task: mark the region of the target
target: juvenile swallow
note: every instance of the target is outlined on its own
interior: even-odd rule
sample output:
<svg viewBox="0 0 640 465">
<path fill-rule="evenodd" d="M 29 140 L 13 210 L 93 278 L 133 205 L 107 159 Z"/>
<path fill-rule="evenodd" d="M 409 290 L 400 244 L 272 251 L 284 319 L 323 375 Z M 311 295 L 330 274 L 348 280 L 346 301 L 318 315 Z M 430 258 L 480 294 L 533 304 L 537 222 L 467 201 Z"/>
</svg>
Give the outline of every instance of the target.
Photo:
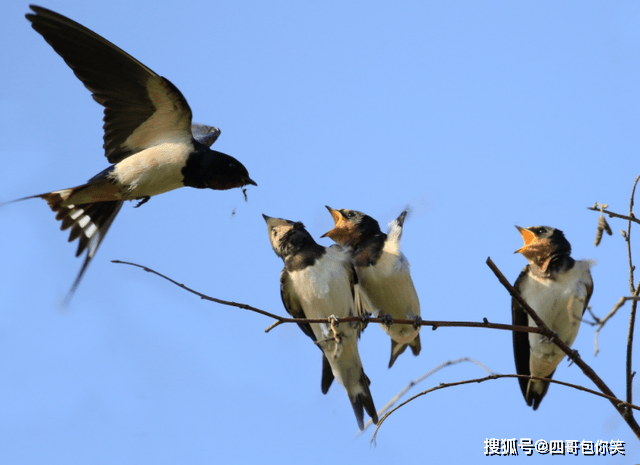
<svg viewBox="0 0 640 465">
<path fill-rule="evenodd" d="M 387 314 L 396 319 L 415 319 L 417 324 L 420 318 L 420 303 L 410 273 L 409 262 L 400 250 L 400 241 L 402 234 L 404 220 L 409 210 L 403 211 L 398 218 L 389 224 L 388 234 L 382 233 L 377 221 L 362 212 L 344 209 L 336 210 L 326 206 L 334 220 L 336 226 L 321 237 L 329 237 L 338 244 L 350 248 L 351 257 L 356 269 L 359 281 L 359 297 L 362 301 L 362 309 L 377 316 Z M 391 338 L 391 353 L 389 368 L 393 365 L 398 356 L 409 346 L 416 357 L 420 352 L 421 346 L 419 334 L 420 326 L 380 324 L 382 328 Z"/>
<path fill-rule="evenodd" d="M 550 329 L 557 333 L 557 337 L 571 347 L 579 331 L 582 316 L 587 307 L 593 291 L 593 284 L 590 268 L 593 264 L 591 260 L 576 261 L 570 255 L 572 248 L 561 230 L 545 226 L 523 228 L 516 226 L 525 242 L 523 247 L 514 252 L 522 254 L 530 263 L 524 268 L 513 286 Z M 545 337 L 535 333 L 513 332 L 514 355 L 517 374 L 524 375 L 552 378 L 556 368 L 565 355 L 559 348 Z M 549 382 L 536 380 L 518 379 L 525 400 L 534 410 L 538 408 L 549 387 Z M 517 301 L 512 298 L 512 319 L 514 325 L 537 326 Z"/>
<path fill-rule="evenodd" d="M 91 93 L 95 101 L 104 107 L 104 154 L 112 165 L 95 176 L 83 185 L 19 199 L 42 198 L 56 214 L 56 219 L 62 221 L 61 230 L 71 229 L 69 241 L 80 238 L 76 256 L 87 250 L 85 261 L 67 297 L 67 301 L 71 297 L 110 226 L 125 200 L 140 200 L 139 206 L 153 196 L 185 186 L 218 190 L 224 190 L 255 183 L 249 176 L 245 167 L 235 158 L 209 148 L 220 133 L 217 128 L 195 125 L 192 129 L 192 112 L 185 98 L 169 80 L 160 76 L 110 42 L 75 21 L 42 7 L 31 5 L 33 12 L 25 15 L 32 25 L 64 60 Z"/>
<path fill-rule="evenodd" d="M 317 244 L 301 223 L 263 216 L 267 224 L 270 241 L 276 255 L 283 259 L 285 265 L 280 277 L 281 298 L 287 312 L 295 318 L 327 319 L 327 323 L 300 323 L 299 327 L 323 352 L 321 391 L 326 395 L 334 377 L 343 385 L 348 395 L 360 429 L 364 428 L 364 409 L 375 424 L 379 422 L 369 386 L 370 382 L 364 371 L 358 350 L 359 323 L 340 323 L 335 334 L 329 322 L 331 315 L 338 318 L 354 316 L 354 288 L 357 278 L 348 255 L 341 247 L 335 246 L 327 248 Z"/>
</svg>

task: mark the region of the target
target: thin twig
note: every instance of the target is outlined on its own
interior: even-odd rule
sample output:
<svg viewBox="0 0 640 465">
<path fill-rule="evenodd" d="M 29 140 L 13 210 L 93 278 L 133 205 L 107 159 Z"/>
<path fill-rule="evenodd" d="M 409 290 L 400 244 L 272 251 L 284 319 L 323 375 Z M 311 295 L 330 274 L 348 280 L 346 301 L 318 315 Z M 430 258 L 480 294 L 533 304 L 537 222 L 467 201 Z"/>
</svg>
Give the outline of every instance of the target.
<svg viewBox="0 0 640 465">
<path fill-rule="evenodd" d="M 587 324 L 591 326 L 596 326 L 600 323 L 600 319 L 594 314 L 591 308 L 592 307 L 587 305 L 586 310 L 590 315 L 593 319 L 595 321 L 589 321 L 585 320 L 584 315 L 583 316 L 581 322 Z"/>
<path fill-rule="evenodd" d="M 255 312 L 278 320 L 283 318 L 279 316 L 245 304 L 214 298 L 194 290 L 185 285 L 178 282 L 150 268 L 138 264 L 117 260 L 112 260 L 112 263 L 129 265 L 140 268 L 147 272 L 151 273 L 163 278 L 168 281 L 185 290 L 200 297 L 202 300 L 206 300 L 221 304 L 235 307 Z"/>
<path fill-rule="evenodd" d="M 412 381 L 395 396 L 382 408 L 377 412 L 379 417 L 386 413 L 402 396 L 412 388 L 423 381 L 427 378 L 446 367 L 465 362 L 470 362 L 474 363 L 482 368 L 490 375 L 495 374 L 490 369 L 480 362 L 470 357 L 462 357 L 457 359 L 444 362 Z M 373 422 L 370 418 L 364 425 L 364 429 L 355 434 L 357 436 L 363 434 L 367 428 L 373 424 Z"/>
<path fill-rule="evenodd" d="M 633 186 L 629 204 L 629 211 L 627 233 L 626 231 L 625 240 L 627 245 L 629 268 L 629 279 L 630 293 L 635 296 L 634 280 L 634 267 L 632 262 L 631 239 L 631 227 L 632 221 L 635 217 L 633 211 L 635 191 L 637 185 L 640 178 L 640 174 L 635 180 Z"/>
<path fill-rule="evenodd" d="M 627 343 L 626 378 L 626 392 L 627 402 L 632 403 L 632 381 L 634 374 L 632 371 L 632 351 L 634 335 L 635 319 L 637 305 L 637 301 L 633 300 L 631 307 Z M 640 289 L 640 285 L 634 288 L 634 267 L 632 263 L 631 238 L 631 231 L 632 223 L 631 218 L 635 217 L 633 211 L 635 192 L 640 176 L 639 174 L 634 181 L 629 203 L 629 217 L 626 237 L 629 265 L 629 279 L 630 289 L 633 296 L 637 297 Z M 627 408 L 626 411 L 626 416 L 633 418 L 633 412 Z"/>
<path fill-rule="evenodd" d="M 444 383 L 419 393 L 405 401 L 381 417 L 370 441 L 374 446 L 378 431 L 383 423 L 392 413 L 419 397 L 438 390 L 450 387 L 476 383 L 492 380 L 508 378 L 514 378 L 533 379 L 558 384 L 579 390 L 607 399 L 618 408 L 625 408 L 640 410 L 640 406 L 633 405 L 626 402 L 613 396 L 606 395 L 602 393 L 578 385 L 556 380 L 534 376 L 511 374 L 492 374 L 486 377 L 448 383 Z"/>
<path fill-rule="evenodd" d="M 327 323 L 327 318 L 315 319 L 289 318 L 280 316 L 248 305 L 224 300 L 212 297 L 190 288 L 154 270 L 142 265 L 118 260 L 112 260 L 112 263 L 129 265 L 140 268 L 147 272 L 154 274 L 199 297 L 204 300 L 252 311 L 277 320 L 264 331 L 268 332 L 277 326 L 284 323 Z M 418 323 L 422 326 L 431 326 L 433 330 L 442 327 L 478 327 L 511 331 L 535 333 L 544 333 L 540 328 L 494 323 L 490 323 L 485 318 L 483 322 L 443 321 L 423 320 Z M 416 319 L 393 319 L 386 315 L 384 318 L 369 318 L 367 322 L 378 323 L 385 323 L 415 325 Z M 351 317 L 341 317 L 339 322 L 362 322 L 362 316 L 353 316 Z"/>
<path fill-rule="evenodd" d="M 637 298 L 632 300 L 628 332 L 627 345 L 626 381 L 627 402 L 632 404 L 632 383 L 635 372 L 632 371 L 632 350 L 634 335 L 636 312 L 638 302 Z M 638 293 L 640 293 L 640 285 L 636 289 L 634 297 L 638 297 Z M 633 412 L 627 409 L 628 415 L 633 416 Z"/>
<path fill-rule="evenodd" d="M 595 350 L 594 356 L 597 356 L 599 352 L 598 338 L 600 330 L 602 329 L 609 319 L 613 317 L 622 306 L 628 301 L 639 300 L 640 297 L 628 296 L 629 297 L 623 296 L 614 306 L 612 310 L 602 319 L 597 318 L 589 309 L 589 311 L 594 319 L 595 323 L 598 327 L 595 332 L 595 336 L 594 340 Z"/>
<path fill-rule="evenodd" d="M 598 375 L 594 372 L 592 368 L 581 359 L 577 350 L 573 350 L 551 331 L 528 304 L 513 287 L 495 265 L 489 257 L 486 262 L 501 283 L 507 290 L 513 298 L 517 301 L 540 328 L 545 330 L 542 334 L 544 335 L 564 352 L 583 372 L 586 376 L 594 382 L 601 392 L 611 399 L 617 399 L 617 397 Z M 631 414 L 629 409 L 622 407 L 616 402 L 612 401 L 613 405 L 630 427 L 636 436 L 640 439 L 640 426 Z"/>
<path fill-rule="evenodd" d="M 632 217 L 625 215 L 623 215 L 604 209 L 603 208 L 602 212 L 613 218 L 618 218 L 626 220 L 629 220 L 637 223 L 640 224 L 640 220 L 634 216 Z M 597 203 L 595 206 L 591 207 L 587 207 L 587 209 L 600 212 L 601 210 Z"/>
</svg>

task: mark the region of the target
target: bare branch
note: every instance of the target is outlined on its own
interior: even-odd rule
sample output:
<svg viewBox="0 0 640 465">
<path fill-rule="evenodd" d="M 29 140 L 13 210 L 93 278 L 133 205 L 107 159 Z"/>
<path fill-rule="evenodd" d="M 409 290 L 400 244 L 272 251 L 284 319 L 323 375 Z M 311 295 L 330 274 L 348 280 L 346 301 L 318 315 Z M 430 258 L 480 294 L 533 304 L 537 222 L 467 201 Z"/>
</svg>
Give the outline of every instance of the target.
<svg viewBox="0 0 640 465">
<path fill-rule="evenodd" d="M 634 335 L 635 319 L 637 305 L 637 301 L 633 300 L 631 307 L 627 343 L 626 378 L 626 392 L 627 402 L 632 403 L 632 382 L 634 374 L 632 371 L 632 351 Z M 640 289 L 640 285 L 634 288 L 634 267 L 632 263 L 631 238 L 631 232 L 632 222 L 631 218 L 635 218 L 633 211 L 635 192 L 640 176 L 639 174 L 634 181 L 629 203 L 629 217 L 627 229 L 627 233 L 625 239 L 627 244 L 629 267 L 629 283 L 631 292 L 634 297 L 638 296 Z M 626 408 L 627 416 L 633 418 L 633 412 Z"/>
<path fill-rule="evenodd" d="M 623 296 L 614 306 L 612 310 L 602 319 L 597 318 L 589 309 L 589 311 L 594 319 L 595 323 L 598 327 L 595 332 L 595 336 L 594 340 L 595 350 L 594 356 L 597 356 L 599 352 L 598 339 L 599 333 L 609 319 L 613 317 L 622 306 L 628 301 L 636 301 L 640 299 L 640 297 L 636 297 L 632 296 L 627 297 Z"/>
<path fill-rule="evenodd" d="M 168 281 L 185 290 L 200 297 L 202 300 L 206 300 L 225 305 L 236 307 L 243 309 L 252 311 L 275 319 L 280 320 L 280 316 L 268 312 L 245 304 L 228 301 L 223 300 L 208 296 L 192 289 L 154 270 L 144 266 L 129 262 L 117 260 L 112 260 L 112 263 L 129 265 L 140 268 L 147 272 L 151 273 L 163 278 Z"/>
<path fill-rule="evenodd" d="M 632 262 L 631 239 L 631 229 L 632 221 L 637 221 L 633 212 L 633 208 L 634 202 L 635 191 L 637 184 L 640 179 L 640 174 L 635 180 L 633 186 L 629 204 L 629 209 L 628 224 L 626 233 L 624 236 L 627 246 L 629 269 L 629 285 L 631 294 L 635 296 L 634 277 L 634 267 Z"/>
<path fill-rule="evenodd" d="M 631 307 L 627 343 L 626 381 L 627 402 L 632 404 L 632 383 L 635 372 L 632 371 L 632 350 L 634 334 L 636 312 L 638 300 L 633 298 Z M 640 285 L 636 289 L 634 297 L 637 297 L 640 290 Z M 633 412 L 628 411 L 629 416 L 633 416 Z"/>
<path fill-rule="evenodd" d="M 609 217 L 614 218 L 618 218 L 626 220 L 629 220 L 637 223 L 640 224 L 640 220 L 638 219 L 634 216 L 632 217 L 624 215 L 619 214 L 605 209 L 600 210 L 602 209 L 598 206 L 601 205 L 597 203 L 592 207 L 587 207 L 588 210 L 596 211 L 600 211 L 608 215 Z"/>
<path fill-rule="evenodd" d="M 480 362 L 470 357 L 462 357 L 457 359 L 444 362 L 429 371 L 418 378 L 412 381 L 395 396 L 381 409 L 377 412 L 379 418 L 387 411 L 405 394 L 413 387 L 425 380 L 427 378 L 444 368 L 453 365 L 464 362 L 470 362 L 474 363 L 482 368 L 490 375 L 495 374 L 490 369 Z M 367 428 L 373 424 L 372 420 L 370 419 L 364 424 L 364 429 L 355 434 L 357 436 L 363 434 Z"/>
<path fill-rule="evenodd" d="M 112 263 L 129 265 L 140 268 L 147 272 L 154 274 L 199 297 L 204 300 L 252 311 L 277 320 L 264 331 L 267 332 L 283 323 L 327 323 L 327 319 L 307 319 L 283 317 L 257 308 L 249 305 L 224 300 L 212 297 L 192 289 L 154 270 L 144 266 L 133 263 L 116 260 L 112 260 Z M 442 327 L 478 327 L 511 331 L 538 333 L 544 334 L 541 328 L 494 323 L 490 323 L 485 317 L 483 322 L 438 321 L 428 320 L 422 320 L 418 324 L 422 326 L 431 326 L 433 330 Z M 416 325 L 415 319 L 394 319 L 386 316 L 383 318 L 368 318 L 368 322 L 377 323 L 401 324 Z M 339 322 L 349 322 L 362 321 L 362 316 L 355 316 L 351 317 L 341 317 Z"/>
<path fill-rule="evenodd" d="M 472 379 L 461 381 L 441 384 L 417 394 L 399 405 L 381 417 L 371 439 L 371 443 L 375 446 L 378 431 L 386 419 L 393 413 L 405 405 L 422 396 L 432 392 L 446 388 L 451 387 L 475 383 L 479 383 L 491 380 L 510 378 L 518 378 L 542 380 L 569 387 L 595 395 L 607 399 L 619 409 L 631 409 L 640 410 L 640 406 L 633 405 L 626 402 L 613 396 L 606 395 L 602 393 L 577 385 L 557 380 L 532 376 L 512 374 L 492 374 L 483 378 Z"/>
</svg>

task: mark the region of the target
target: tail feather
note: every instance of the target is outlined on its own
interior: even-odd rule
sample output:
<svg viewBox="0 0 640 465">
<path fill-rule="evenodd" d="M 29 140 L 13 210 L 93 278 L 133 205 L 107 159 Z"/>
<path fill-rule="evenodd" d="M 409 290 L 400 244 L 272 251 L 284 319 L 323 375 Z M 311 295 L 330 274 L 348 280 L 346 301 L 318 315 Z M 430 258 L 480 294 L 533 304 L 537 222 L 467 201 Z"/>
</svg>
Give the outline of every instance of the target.
<svg viewBox="0 0 640 465">
<path fill-rule="evenodd" d="M 407 347 L 411 347 L 411 350 L 414 356 L 420 355 L 421 348 L 421 344 L 419 334 L 411 342 L 407 344 L 403 344 L 399 343 L 392 339 L 391 340 L 391 354 L 389 363 L 388 368 L 391 368 L 398 357 L 400 355 L 405 351 Z"/>
<path fill-rule="evenodd" d="M 359 384 L 360 392 L 354 395 L 349 396 L 356 419 L 360 430 L 364 430 L 364 410 L 371 418 L 373 423 L 377 424 L 379 420 L 369 387 L 370 381 L 364 372 L 362 370 Z"/>
<path fill-rule="evenodd" d="M 369 387 L 371 382 L 367 375 L 362 370 L 362 382 L 365 387 L 363 396 L 362 394 L 363 404 L 365 410 L 372 420 L 373 424 L 377 424 L 379 420 L 377 413 Z"/>
<path fill-rule="evenodd" d="M 64 305 L 66 306 L 77 288 L 85 271 L 125 200 L 102 201 L 77 205 L 71 204 L 63 205 L 73 195 L 89 186 L 87 185 L 16 199 L 8 202 L 0 203 L 0 207 L 12 203 L 35 198 L 45 199 L 52 211 L 56 213 L 56 220 L 61 221 L 61 230 L 71 229 L 68 241 L 72 242 L 79 239 L 76 257 L 81 255 L 86 250 L 85 260 L 75 280 L 64 301 Z"/>
<path fill-rule="evenodd" d="M 323 354 L 322 378 L 321 381 L 321 390 L 323 394 L 327 394 L 328 391 L 334 379 L 334 375 L 327 357 Z"/>
<path fill-rule="evenodd" d="M 542 400 L 546 394 L 548 390 L 550 383 L 547 381 L 536 380 L 530 379 L 528 382 L 525 397 L 528 406 L 532 406 L 533 410 L 537 410 Z M 547 378 L 551 379 L 555 371 L 555 369 Z"/>
<path fill-rule="evenodd" d="M 388 224 L 388 239 L 392 242 L 399 242 L 402 236 L 404 222 L 409 211 L 408 206 L 397 218 Z"/>
<path fill-rule="evenodd" d="M 74 192 L 75 188 L 71 188 L 35 196 L 46 200 L 49 206 L 56 214 L 56 220 L 61 221 L 61 230 L 71 229 L 68 241 L 72 242 L 79 239 L 76 257 L 86 251 L 85 260 L 75 280 L 64 301 L 65 306 L 69 301 L 80 283 L 84 273 L 116 216 L 123 204 L 124 200 L 107 201 L 76 205 L 71 204 L 67 205 L 62 205 Z"/>
<path fill-rule="evenodd" d="M 418 334 L 410 344 L 409 344 L 411 348 L 413 356 L 417 356 L 420 354 L 421 348 L 420 335 Z"/>
</svg>

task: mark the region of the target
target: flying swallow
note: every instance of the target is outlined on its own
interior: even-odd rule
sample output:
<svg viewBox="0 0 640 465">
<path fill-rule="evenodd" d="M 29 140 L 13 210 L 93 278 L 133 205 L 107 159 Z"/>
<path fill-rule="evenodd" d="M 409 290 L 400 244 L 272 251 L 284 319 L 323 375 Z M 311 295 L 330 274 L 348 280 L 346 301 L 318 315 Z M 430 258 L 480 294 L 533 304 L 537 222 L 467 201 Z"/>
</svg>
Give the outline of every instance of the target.
<svg viewBox="0 0 640 465">
<path fill-rule="evenodd" d="M 523 254 L 529 263 L 520 274 L 513 286 L 551 330 L 568 346 L 572 345 L 578 333 L 583 313 L 587 307 L 593 291 L 593 284 L 590 268 L 594 263 L 588 260 L 576 261 L 570 256 L 571 247 L 561 230 L 549 227 L 539 226 L 525 228 L 517 227 L 524 241 L 524 246 L 514 252 Z M 565 355 L 556 345 L 540 334 L 519 332 L 513 332 L 514 356 L 517 374 L 523 375 L 552 378 L 556 368 Z M 519 378 L 520 387 L 528 405 L 536 410 L 549 388 L 549 382 Z M 512 319 L 514 325 L 537 326 L 517 301 L 512 298 Z"/>
<path fill-rule="evenodd" d="M 218 190 L 224 190 L 255 183 L 249 176 L 245 167 L 235 158 L 209 148 L 221 132 L 216 128 L 192 124 L 192 112 L 185 98 L 169 80 L 160 76 L 112 43 L 71 19 L 44 8 L 31 5 L 33 12 L 25 15 L 32 25 L 64 60 L 92 94 L 94 100 L 104 107 L 104 142 L 105 156 L 112 165 L 96 175 L 83 185 L 19 199 L 42 198 L 56 214 L 56 219 L 62 221 L 61 230 L 71 228 L 69 242 L 79 239 L 76 257 L 86 251 L 85 261 L 67 296 L 67 302 L 77 287 L 86 269 L 125 200 L 140 200 L 139 206 L 153 196 L 185 186 Z"/>
<path fill-rule="evenodd" d="M 331 315 L 340 318 L 354 316 L 354 287 L 357 277 L 346 251 L 337 246 L 326 248 L 316 243 L 302 223 L 264 216 L 267 224 L 270 242 L 276 254 L 283 259 L 285 265 L 280 277 L 281 297 L 286 310 L 293 318 L 327 319 L 327 323 L 300 323 L 299 327 L 323 351 L 323 362 L 321 388 L 323 395 L 327 393 L 334 377 L 343 385 L 348 395 L 360 429 L 364 428 L 364 409 L 375 424 L 379 422 L 369 386 L 370 382 L 364 371 L 357 346 L 361 323 L 340 323 L 334 331 L 329 322 Z"/>
<path fill-rule="evenodd" d="M 388 234 L 382 233 L 376 220 L 361 212 L 347 209 L 337 210 L 327 207 L 335 222 L 335 227 L 321 237 L 329 237 L 338 244 L 350 248 L 352 261 L 355 266 L 360 284 L 359 289 L 364 310 L 378 316 L 384 313 L 395 319 L 414 319 L 417 325 L 380 325 L 391 338 L 391 353 L 389 368 L 393 365 L 398 356 L 409 346 L 416 357 L 420 353 L 421 347 L 419 335 L 420 303 L 410 273 L 409 262 L 400 250 L 400 241 L 404 223 L 408 210 L 403 211 L 398 218 L 389 224 Z"/>
</svg>

